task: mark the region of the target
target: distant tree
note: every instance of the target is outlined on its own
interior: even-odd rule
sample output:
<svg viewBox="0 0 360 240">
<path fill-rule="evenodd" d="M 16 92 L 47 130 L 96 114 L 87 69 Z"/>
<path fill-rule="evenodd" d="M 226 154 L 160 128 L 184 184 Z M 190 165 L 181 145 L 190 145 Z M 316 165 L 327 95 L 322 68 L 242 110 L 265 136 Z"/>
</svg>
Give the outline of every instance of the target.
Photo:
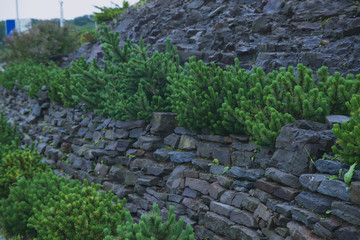
<svg viewBox="0 0 360 240">
<path fill-rule="evenodd" d="M 3 41 L 3 39 L 6 33 L 5 34 L 6 29 L 5 25 L 5 21 L 0 21 L 0 43 L 4 42 Z"/>
<path fill-rule="evenodd" d="M 75 18 L 73 23 L 75 24 L 73 25 L 82 26 L 83 26 L 89 23 L 92 23 L 93 21 L 93 16 L 91 15 L 86 15 L 79 17 Z"/>
</svg>

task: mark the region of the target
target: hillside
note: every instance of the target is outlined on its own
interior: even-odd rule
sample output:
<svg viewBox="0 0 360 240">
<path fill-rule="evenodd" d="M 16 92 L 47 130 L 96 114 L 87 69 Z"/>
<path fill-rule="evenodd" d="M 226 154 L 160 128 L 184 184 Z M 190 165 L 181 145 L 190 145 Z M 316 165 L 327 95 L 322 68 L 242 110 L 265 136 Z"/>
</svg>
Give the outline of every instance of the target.
<svg viewBox="0 0 360 240">
<path fill-rule="evenodd" d="M 315 69 L 323 65 L 328 66 L 330 73 L 337 72 L 359 74 L 360 66 L 360 8 L 359 4 L 351 0 L 329 1 L 272 0 L 262 1 L 239 0 L 235 1 L 227 0 L 181 0 L 177 1 L 167 0 L 154 0 L 149 2 L 141 8 L 133 7 L 123 14 L 112 29 L 119 32 L 122 39 L 121 45 L 128 38 L 133 42 L 137 42 L 142 37 L 145 43 L 151 44 L 151 50 L 164 50 L 166 38 L 170 38 L 173 44 L 177 46 L 181 61 L 186 61 L 189 56 L 195 55 L 198 59 L 202 59 L 206 62 L 214 62 L 221 66 L 233 64 L 235 56 L 240 59 L 240 67 L 250 70 L 254 65 L 263 67 L 266 71 L 277 69 L 282 66 L 295 65 L 300 62 Z M 91 60 L 95 56 L 102 57 L 101 49 L 99 44 L 85 46 L 71 56 L 70 61 L 82 55 Z"/>
</svg>

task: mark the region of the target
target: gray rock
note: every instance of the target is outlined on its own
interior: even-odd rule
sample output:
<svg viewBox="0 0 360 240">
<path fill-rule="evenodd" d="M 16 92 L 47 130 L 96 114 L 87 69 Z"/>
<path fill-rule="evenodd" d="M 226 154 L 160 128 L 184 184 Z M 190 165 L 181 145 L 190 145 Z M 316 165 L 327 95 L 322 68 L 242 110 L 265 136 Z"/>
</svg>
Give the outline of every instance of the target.
<svg viewBox="0 0 360 240">
<path fill-rule="evenodd" d="M 345 167 L 345 166 L 343 163 L 329 160 L 327 160 L 320 159 L 315 162 L 315 166 L 318 171 L 324 173 L 328 173 L 334 175 L 338 175 L 340 170 L 341 169 Z"/>
<path fill-rule="evenodd" d="M 349 185 L 341 181 L 337 180 L 323 180 L 318 188 L 318 192 L 329 196 L 336 197 L 343 200 L 348 201 L 350 200 L 350 190 L 348 189 Z"/>
<path fill-rule="evenodd" d="M 141 135 L 143 131 L 143 128 L 135 128 L 131 130 L 130 129 L 129 137 L 132 138 L 139 138 Z"/>
<path fill-rule="evenodd" d="M 121 128 L 125 130 L 131 130 L 131 129 L 144 127 L 146 123 L 144 120 L 137 120 L 133 121 L 129 121 L 125 122 L 121 121 L 116 122 L 115 126 L 118 128 Z"/>
<path fill-rule="evenodd" d="M 304 191 L 295 197 L 296 202 L 305 207 L 319 213 L 326 213 L 326 211 L 331 209 L 331 202 L 332 204 L 333 199 L 330 198 L 322 195 L 316 194 L 310 192 L 306 192 Z"/>
<path fill-rule="evenodd" d="M 234 223 L 227 218 L 211 212 L 207 212 L 204 217 L 204 226 L 214 232 L 222 235 L 229 236 L 230 232 L 230 227 L 234 225 Z"/>
<path fill-rule="evenodd" d="M 234 166 L 245 167 L 252 167 L 254 164 L 254 160 L 253 156 L 256 154 L 253 152 L 246 152 L 236 151 L 232 153 L 231 157 L 232 163 Z"/>
<path fill-rule="evenodd" d="M 94 171 L 95 175 L 97 176 L 106 177 L 106 176 L 108 172 L 110 167 L 109 166 L 105 166 L 99 163 L 98 163 L 95 168 Z"/>
<path fill-rule="evenodd" d="M 320 216 L 305 209 L 295 207 L 291 209 L 292 217 L 293 219 L 303 223 L 303 225 L 304 223 L 307 227 L 312 228 L 314 227 L 312 226 L 320 220 Z"/>
<path fill-rule="evenodd" d="M 230 228 L 230 235 L 231 239 L 240 240 L 259 240 L 261 239 L 258 233 L 255 231 L 249 228 L 243 226 L 237 225 L 235 225 Z"/>
<path fill-rule="evenodd" d="M 192 178 L 186 178 L 185 182 L 185 186 L 189 187 L 190 188 L 198 191 L 202 193 L 203 194 L 208 194 L 209 192 L 210 184 L 206 181 L 198 179 Z"/>
<path fill-rule="evenodd" d="M 360 206 L 355 205 L 345 202 L 339 202 L 335 201 L 332 203 L 331 210 L 332 210 L 331 213 L 343 219 L 348 222 L 353 224 L 360 225 L 360 217 L 359 219 L 360 213 Z"/>
<path fill-rule="evenodd" d="M 331 176 L 330 175 L 320 174 L 302 174 L 299 179 L 299 180 L 303 187 L 307 188 L 308 189 L 313 192 L 316 192 L 320 184 L 323 180 L 329 180 L 327 179 Z"/>
<path fill-rule="evenodd" d="M 235 209 L 236 210 L 231 211 L 230 218 L 230 220 L 241 225 L 254 228 L 258 227 L 258 225 L 254 217 L 253 218 L 253 214 L 247 211 Z"/>
<path fill-rule="evenodd" d="M 343 227 L 339 229 L 335 232 L 335 235 L 337 239 L 349 239 L 353 240 L 360 239 L 360 230 L 356 228 L 353 226 L 346 226 L 348 227 Z"/>
<path fill-rule="evenodd" d="M 172 150 L 165 148 L 159 148 L 161 149 L 157 149 L 153 154 L 154 159 L 160 162 L 166 162 L 170 159 L 169 152 L 173 151 Z"/>
<path fill-rule="evenodd" d="M 194 150 L 196 147 L 196 141 L 194 137 L 187 135 L 182 135 L 180 139 L 180 142 L 178 146 L 180 149 L 187 150 Z"/>
<path fill-rule="evenodd" d="M 326 123 L 328 124 L 329 128 L 332 128 L 334 124 L 338 124 L 340 125 L 345 122 L 349 122 L 350 117 L 342 115 L 328 115 L 330 116 L 326 116 L 325 119 Z"/>
<path fill-rule="evenodd" d="M 226 173 L 228 176 L 241 180 L 255 181 L 258 179 L 259 179 L 264 176 L 264 170 L 260 169 L 248 169 L 237 167 L 231 167 Z"/>
<path fill-rule="evenodd" d="M 195 190 L 189 188 L 185 188 L 182 194 L 182 196 L 187 197 L 189 197 L 195 199 L 198 197 L 199 194 L 200 193 Z"/>
<path fill-rule="evenodd" d="M 138 141 L 133 144 L 133 147 L 138 148 L 140 148 L 144 150 L 149 151 L 155 150 L 163 146 L 163 139 L 159 137 L 153 136 L 140 136 L 138 140 Z"/>
<path fill-rule="evenodd" d="M 196 136 L 196 133 L 183 127 L 176 127 L 174 130 L 175 133 L 181 135 L 185 135 Z"/>
<path fill-rule="evenodd" d="M 192 152 L 184 152 L 172 151 L 168 153 L 170 157 L 170 161 L 176 163 L 183 163 L 192 162 L 192 161 L 196 156 L 196 154 Z"/>
<path fill-rule="evenodd" d="M 210 204 L 210 211 L 212 211 L 218 214 L 220 214 L 229 217 L 231 213 L 231 212 L 236 210 L 236 208 L 229 205 L 214 201 L 213 200 Z"/>
<path fill-rule="evenodd" d="M 163 112 L 153 112 L 152 118 L 151 121 L 151 127 L 150 132 L 153 134 L 157 134 L 162 135 L 170 133 L 176 128 L 178 123 L 176 119 L 175 118 L 176 114 L 175 113 Z"/>
<path fill-rule="evenodd" d="M 300 181 L 299 183 L 299 178 L 290 173 L 286 173 L 274 168 L 267 168 L 265 172 L 265 177 L 279 183 L 295 188 L 300 188 L 301 186 Z"/>
<path fill-rule="evenodd" d="M 169 135 L 164 139 L 164 144 L 169 146 L 174 149 L 177 149 L 180 139 L 180 136 L 176 135 L 178 134 L 173 133 Z"/>
</svg>

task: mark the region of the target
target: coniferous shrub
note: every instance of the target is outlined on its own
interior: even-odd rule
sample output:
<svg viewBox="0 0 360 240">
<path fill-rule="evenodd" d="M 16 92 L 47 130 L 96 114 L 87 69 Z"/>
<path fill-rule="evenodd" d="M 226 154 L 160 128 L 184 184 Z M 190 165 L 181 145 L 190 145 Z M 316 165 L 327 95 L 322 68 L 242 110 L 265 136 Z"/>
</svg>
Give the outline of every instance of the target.
<svg viewBox="0 0 360 240">
<path fill-rule="evenodd" d="M 7 118 L 1 111 L 0 114 L 0 162 L 2 158 L 5 154 L 6 156 L 8 152 L 12 151 L 20 146 L 19 134 L 17 125 L 16 124 L 13 128 L 11 125 L 7 120 Z"/>
<path fill-rule="evenodd" d="M 119 202 L 118 198 L 111 193 L 98 192 L 100 185 L 88 185 L 87 180 L 82 184 L 71 185 L 65 184 L 60 185 L 60 190 L 58 195 L 54 195 L 46 204 L 41 204 L 40 209 L 34 209 L 34 214 L 29 220 L 28 227 L 36 230 L 38 235 L 37 239 L 51 239 L 55 240 L 68 239 L 80 240 L 84 239 L 93 240 L 104 239 L 104 229 L 108 228 L 111 233 L 115 234 L 117 223 L 123 222 L 125 212 L 124 207 L 125 201 Z"/>
<path fill-rule="evenodd" d="M 106 25 L 103 25 L 102 38 L 103 48 L 105 55 L 104 67 L 102 69 L 94 60 L 91 64 L 85 63 L 83 59 L 73 63 L 69 70 L 74 82 L 76 82 L 76 86 L 73 90 L 72 98 L 78 98 L 80 102 L 84 102 L 88 108 L 93 110 L 101 115 L 121 120 L 132 120 L 139 119 L 150 120 L 153 111 L 170 111 L 170 105 L 167 100 L 170 93 L 168 77 L 178 71 L 180 67 L 178 57 L 175 53 L 175 48 L 171 47 L 169 39 L 167 42 L 166 53 L 161 53 L 156 51 L 149 56 L 148 51 L 149 46 L 144 46 L 142 39 L 140 39 L 139 45 L 133 44 L 128 40 L 122 48 L 119 47 L 120 38 L 119 33 L 115 33 L 109 30 Z"/>
<path fill-rule="evenodd" d="M 337 142 L 339 146 L 333 146 L 333 151 L 338 155 L 340 159 L 342 159 L 344 163 L 350 166 L 356 164 L 354 165 L 360 167 L 360 95 L 354 95 L 350 101 L 345 103 L 349 110 L 351 114 L 351 118 L 350 118 L 349 122 L 343 122 L 340 127 L 339 124 L 335 124 L 332 130 L 337 138 Z"/>
<path fill-rule="evenodd" d="M 130 7 L 129 2 L 125 1 L 123 1 L 123 7 L 118 6 L 117 3 L 115 8 L 105 7 L 95 7 L 102 11 L 98 13 L 96 11 L 94 14 L 94 21 L 98 23 L 102 23 L 107 21 L 114 20 L 119 16 L 126 10 Z"/>
<path fill-rule="evenodd" d="M 172 84 L 172 93 L 171 97 L 172 109 L 177 115 L 180 125 L 196 130 L 207 128 L 216 134 L 237 133 L 245 133 L 259 145 L 273 145 L 280 131 L 281 127 L 298 119 L 305 119 L 320 122 L 324 122 L 326 114 L 346 114 L 348 110 L 344 109 L 344 103 L 350 100 L 351 96 L 360 93 L 360 74 L 355 77 L 350 74 L 345 78 L 340 77 L 339 72 L 330 77 L 326 67 L 322 67 L 318 72 L 318 78 L 316 82 L 312 71 L 301 64 L 297 65 L 297 73 L 291 65 L 287 70 L 284 68 L 265 74 L 262 68 L 254 67 L 253 72 L 246 72 L 238 67 L 238 59 L 235 59 L 235 65 L 224 70 L 212 66 L 204 65 L 200 60 L 198 64 L 192 58 L 185 66 L 185 70 L 179 74 L 175 74 L 170 80 Z"/>
<path fill-rule="evenodd" d="M 0 200 L 0 221 L 2 226 L 9 235 L 19 235 L 29 237 L 36 237 L 37 233 L 35 229 L 27 226 L 29 218 L 34 215 L 34 209 L 40 209 L 40 204 L 46 205 L 49 200 L 59 193 L 61 184 L 73 184 L 77 181 L 70 182 L 64 178 L 57 177 L 53 172 L 40 172 L 35 174 L 33 178 L 27 178 L 23 177 L 19 178 L 18 182 L 11 187 L 10 188 L 10 192 L 8 198 Z"/>
<path fill-rule="evenodd" d="M 46 85 L 50 87 L 49 96 L 52 100 L 59 102 L 62 100 L 60 96 L 61 90 L 61 86 L 67 83 L 68 78 L 65 74 L 64 70 L 57 66 L 53 62 L 49 62 L 48 66 L 34 62 L 33 60 L 27 60 L 20 63 L 14 64 L 6 67 L 2 75 L 0 75 L 0 84 L 11 91 L 14 87 L 16 81 L 21 89 L 25 86 L 29 86 L 27 93 L 30 96 L 36 98 L 39 91 L 41 90 L 42 86 Z"/>
<path fill-rule="evenodd" d="M 45 164 L 41 163 L 42 158 L 32 145 L 32 148 L 28 148 L 24 150 L 18 149 L 12 151 L 7 153 L 7 155 L 3 156 L 0 163 L 0 198 L 7 197 L 9 193 L 9 188 L 13 183 L 17 182 L 18 178 L 23 177 L 28 178 L 32 178 L 35 174 L 39 172 L 45 171 L 49 168 Z"/>
<path fill-rule="evenodd" d="M 117 229 L 117 233 L 116 237 L 113 237 L 107 228 L 105 231 L 107 235 L 104 240 L 122 239 L 135 240 L 175 240 L 194 240 L 194 235 L 192 227 L 188 223 L 185 230 L 183 229 L 184 223 L 184 219 L 175 220 L 174 207 L 170 206 L 169 210 L 168 219 L 163 222 L 159 212 L 159 208 L 157 204 L 153 204 L 153 211 L 147 214 L 142 215 L 140 223 L 134 223 L 132 218 L 129 212 L 126 213 L 126 223 L 118 225 Z"/>
</svg>

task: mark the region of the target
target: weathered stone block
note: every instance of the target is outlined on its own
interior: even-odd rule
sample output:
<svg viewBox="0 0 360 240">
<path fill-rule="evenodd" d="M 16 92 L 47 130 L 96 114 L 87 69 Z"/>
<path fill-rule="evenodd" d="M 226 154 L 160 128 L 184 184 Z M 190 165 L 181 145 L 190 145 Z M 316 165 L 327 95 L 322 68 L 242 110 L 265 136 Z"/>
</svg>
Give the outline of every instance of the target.
<svg viewBox="0 0 360 240">
<path fill-rule="evenodd" d="M 353 224 L 360 225 L 360 206 L 355 205 L 345 202 L 340 202 L 334 201 L 332 204 L 331 208 L 332 212 L 331 213 L 343 219 L 348 222 Z"/>
<path fill-rule="evenodd" d="M 103 165 L 99 163 L 98 163 L 95 168 L 94 171 L 95 176 L 97 176 L 106 177 L 106 176 L 108 172 L 110 167 L 108 166 Z"/>
<path fill-rule="evenodd" d="M 219 183 L 215 182 L 211 184 L 210 185 L 208 189 L 209 193 L 209 194 L 211 197 L 217 200 L 219 199 L 222 194 L 226 191 L 226 189 L 222 187 Z"/>
<path fill-rule="evenodd" d="M 353 226 L 348 226 L 346 227 L 345 227 L 338 229 L 335 233 L 336 238 L 339 239 L 347 240 L 347 239 L 351 240 L 353 239 L 355 240 L 360 239 L 360 230 L 356 228 Z"/>
<path fill-rule="evenodd" d="M 176 119 L 175 120 L 176 115 L 175 113 L 163 112 L 153 112 L 152 118 L 151 121 L 151 127 L 150 132 L 153 134 L 164 134 L 173 132 L 173 130 L 177 127 L 178 123 Z"/>
<path fill-rule="evenodd" d="M 249 169 L 238 167 L 231 167 L 226 173 L 228 176 L 241 180 L 255 181 L 264 176 L 264 170 L 260 169 Z"/>
<path fill-rule="evenodd" d="M 210 204 L 210 211 L 212 211 L 218 214 L 220 214 L 229 217 L 231 212 L 235 210 L 236 210 L 236 208 L 229 205 L 214 201 L 213 200 Z"/>
<path fill-rule="evenodd" d="M 319 213 L 326 213 L 327 210 L 331 209 L 331 204 L 333 200 L 333 199 L 330 198 L 325 196 L 304 191 L 295 197 L 296 202 L 305 207 Z"/>
<path fill-rule="evenodd" d="M 313 229 L 315 234 L 320 237 L 327 239 L 332 239 L 333 237 L 331 236 L 333 236 L 332 232 L 323 226 L 319 223 L 319 222 L 315 224 Z"/>
<path fill-rule="evenodd" d="M 351 184 L 350 197 L 350 201 L 355 204 L 360 205 L 360 182 L 358 181 L 356 182 L 352 182 Z"/>
<path fill-rule="evenodd" d="M 187 197 L 189 197 L 195 199 L 198 197 L 199 194 L 200 193 L 195 190 L 189 188 L 185 188 L 182 194 L 182 196 Z"/>
<path fill-rule="evenodd" d="M 164 145 L 163 142 L 163 138 L 158 137 L 154 136 L 140 136 L 137 141 L 133 144 L 133 147 L 138 148 L 140 148 L 146 151 L 152 151 L 162 147 Z"/>
<path fill-rule="evenodd" d="M 180 139 L 180 142 L 178 148 L 186 150 L 192 150 L 196 148 L 196 141 L 194 137 L 186 135 L 182 135 Z"/>
<path fill-rule="evenodd" d="M 299 178 L 295 176 L 292 174 L 284 172 L 274 168 L 267 168 L 265 172 L 265 177 L 274 181 L 293 188 L 300 188 L 301 186 L 300 181 L 299 183 Z"/>
<path fill-rule="evenodd" d="M 245 167 L 251 167 L 254 165 L 254 161 L 253 156 L 256 154 L 253 152 L 246 152 L 240 151 L 236 151 L 232 153 L 231 157 L 232 163 L 234 166 Z"/>
<path fill-rule="evenodd" d="M 304 226 L 298 223 L 292 221 L 287 224 L 288 230 L 289 228 L 290 235 L 292 239 L 301 240 L 320 240 L 320 239 L 312 234 L 311 231 Z"/>
<path fill-rule="evenodd" d="M 327 179 L 331 176 L 330 175 L 322 174 L 302 174 L 299 178 L 299 180 L 303 187 L 307 188 L 308 189 L 313 192 L 316 192 L 320 184 L 323 180 L 329 180 Z"/>
<path fill-rule="evenodd" d="M 172 151 L 168 153 L 170 157 L 170 161 L 176 163 L 183 163 L 192 162 L 192 161 L 196 156 L 196 154 L 192 152 L 186 152 Z"/>
<path fill-rule="evenodd" d="M 229 236 L 230 232 L 230 227 L 234 225 L 234 223 L 226 218 L 217 214 L 211 212 L 207 212 L 204 217 L 204 226 L 214 232 L 221 235 Z"/>
<path fill-rule="evenodd" d="M 348 189 L 349 185 L 341 181 L 337 180 L 323 180 L 318 188 L 318 192 L 322 193 L 322 194 L 334 197 L 336 197 L 343 200 L 348 201 L 350 200 L 350 190 Z"/>
<path fill-rule="evenodd" d="M 198 179 L 190 178 L 186 178 L 185 182 L 185 186 L 187 186 L 202 193 L 203 194 L 208 194 L 209 192 L 209 190 L 210 184 L 206 181 Z"/>
<path fill-rule="evenodd" d="M 258 225 L 252 213 L 244 210 L 234 209 L 230 214 L 230 220 L 234 222 L 245 226 L 254 228 L 258 227 Z"/>
<path fill-rule="evenodd" d="M 242 205 L 245 199 L 246 199 L 250 196 L 249 195 L 248 193 L 239 192 L 237 193 L 236 193 L 232 201 L 231 205 L 236 206 L 234 207 L 240 208 Z"/>
<path fill-rule="evenodd" d="M 220 198 L 220 202 L 224 203 L 225 204 L 231 205 L 232 204 L 232 200 L 233 200 L 236 194 L 236 192 L 234 191 L 229 190 L 227 191 L 226 191 L 222 194 Z"/>
<path fill-rule="evenodd" d="M 213 157 L 214 159 L 218 159 L 220 164 L 225 165 L 230 165 L 231 163 L 230 157 L 231 153 L 229 149 L 227 148 L 215 148 L 213 151 Z"/>
<path fill-rule="evenodd" d="M 169 146 L 174 149 L 177 149 L 178 147 L 178 145 L 180 140 L 180 136 L 174 133 L 171 134 L 164 138 L 164 144 Z"/>
<path fill-rule="evenodd" d="M 232 240 L 259 240 L 261 239 L 258 233 L 255 231 L 249 228 L 243 226 L 237 225 L 235 225 L 230 228 L 230 236 Z"/>
<path fill-rule="evenodd" d="M 312 228 L 314 224 L 318 222 L 320 220 L 320 216 L 305 209 L 294 207 L 291 211 L 293 219 L 298 221 L 301 222 L 307 226 L 307 227 Z"/>
<path fill-rule="evenodd" d="M 271 216 L 272 216 L 272 212 L 270 208 L 269 208 L 265 205 L 261 203 L 260 203 L 255 211 L 253 217 L 254 215 L 254 218 L 258 219 L 260 218 L 267 222 L 268 222 Z"/>
</svg>

